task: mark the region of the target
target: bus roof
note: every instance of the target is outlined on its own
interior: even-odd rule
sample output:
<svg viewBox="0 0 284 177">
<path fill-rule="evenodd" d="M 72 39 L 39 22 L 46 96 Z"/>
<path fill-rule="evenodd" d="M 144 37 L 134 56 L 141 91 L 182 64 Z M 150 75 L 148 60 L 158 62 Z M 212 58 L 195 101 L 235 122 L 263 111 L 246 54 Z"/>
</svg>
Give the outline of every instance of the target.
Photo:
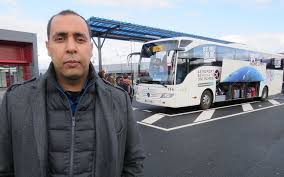
<svg viewBox="0 0 284 177">
<path fill-rule="evenodd" d="M 252 47 L 245 45 L 247 44 L 238 43 L 234 42 L 225 44 L 226 43 L 216 42 L 215 42 L 207 40 L 200 39 L 188 37 L 175 37 L 173 38 L 166 38 L 150 41 L 146 42 L 145 44 L 156 42 L 166 41 L 173 40 L 190 40 L 200 42 L 202 44 L 213 44 L 223 46 L 239 49 L 250 50 L 248 51 L 258 52 L 266 54 L 273 55 L 280 57 L 283 59 L 284 59 L 284 55 L 275 53 L 273 53 L 265 51 L 261 51 Z"/>
</svg>

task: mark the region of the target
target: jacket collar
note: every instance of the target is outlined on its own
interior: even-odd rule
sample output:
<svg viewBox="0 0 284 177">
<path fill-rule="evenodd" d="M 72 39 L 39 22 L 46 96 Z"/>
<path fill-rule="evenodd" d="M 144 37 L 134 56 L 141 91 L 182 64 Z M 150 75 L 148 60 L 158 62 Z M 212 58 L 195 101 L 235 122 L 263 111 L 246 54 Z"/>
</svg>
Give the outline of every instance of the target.
<svg viewBox="0 0 284 177">
<path fill-rule="evenodd" d="M 56 87 L 60 87 L 61 89 L 61 87 L 57 81 L 56 75 L 53 63 L 51 62 L 47 71 L 44 75 L 44 80 L 48 80 L 49 82 L 50 83 L 56 86 Z M 89 72 L 87 77 L 87 81 L 88 83 L 95 82 L 98 78 L 98 76 L 92 64 L 90 62 L 89 68 Z"/>
<path fill-rule="evenodd" d="M 46 87 L 46 83 L 47 79 L 53 78 L 55 83 L 56 81 L 56 77 L 53 64 L 51 62 L 49 66 L 49 67 L 46 73 L 38 78 L 38 79 L 33 83 L 32 88 L 37 90 L 38 92 L 42 92 L 39 94 L 44 94 L 43 91 L 44 91 Z M 92 64 L 90 62 L 89 69 L 89 73 L 88 78 L 89 82 L 94 82 L 96 86 L 96 89 L 100 92 L 104 93 L 105 92 L 109 92 L 108 86 L 107 88 L 106 85 L 98 75 L 95 70 Z"/>
</svg>

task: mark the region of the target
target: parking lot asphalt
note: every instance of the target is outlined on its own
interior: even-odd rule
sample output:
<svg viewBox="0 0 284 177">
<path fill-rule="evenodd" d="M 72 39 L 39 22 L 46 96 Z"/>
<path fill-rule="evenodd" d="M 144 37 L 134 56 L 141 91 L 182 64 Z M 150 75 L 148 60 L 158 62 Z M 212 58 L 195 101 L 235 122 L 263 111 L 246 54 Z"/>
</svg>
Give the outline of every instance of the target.
<svg viewBox="0 0 284 177">
<path fill-rule="evenodd" d="M 283 129 L 284 123 L 283 114 L 284 112 L 283 95 L 279 97 L 272 97 L 267 101 L 263 102 L 251 100 L 251 101 L 225 105 L 217 106 L 207 111 L 196 110 L 194 107 L 178 109 L 171 109 L 140 104 L 134 102 L 134 111 L 135 117 L 139 123 L 147 157 L 145 161 L 145 176 L 150 177 L 201 177 L 210 176 L 214 177 L 225 176 L 246 176 L 250 177 L 269 176 L 283 176 L 284 172 L 282 167 L 283 159 L 281 155 L 281 151 L 284 147 L 284 133 Z"/>
</svg>

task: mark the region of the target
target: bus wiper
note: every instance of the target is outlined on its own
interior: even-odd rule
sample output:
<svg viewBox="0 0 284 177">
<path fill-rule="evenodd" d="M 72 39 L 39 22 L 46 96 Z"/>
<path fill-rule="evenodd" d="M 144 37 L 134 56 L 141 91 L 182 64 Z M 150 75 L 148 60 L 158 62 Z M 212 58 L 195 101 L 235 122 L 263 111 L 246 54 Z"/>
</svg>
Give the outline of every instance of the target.
<svg viewBox="0 0 284 177">
<path fill-rule="evenodd" d="M 166 89 L 167 87 L 165 84 L 165 82 L 160 82 L 159 86 L 160 85 L 161 85 L 165 87 Z"/>
<path fill-rule="evenodd" d="M 167 83 L 153 80 L 142 80 L 141 78 L 140 83 L 149 83 L 153 84 L 153 83 L 164 86 L 166 89 L 167 87 L 165 84 Z"/>
</svg>

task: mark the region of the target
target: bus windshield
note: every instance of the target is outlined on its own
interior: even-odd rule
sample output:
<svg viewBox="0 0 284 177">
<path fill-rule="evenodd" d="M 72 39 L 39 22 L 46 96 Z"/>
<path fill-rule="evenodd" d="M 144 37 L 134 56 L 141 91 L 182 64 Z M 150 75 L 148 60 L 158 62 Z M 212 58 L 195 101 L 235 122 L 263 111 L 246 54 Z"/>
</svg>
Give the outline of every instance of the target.
<svg viewBox="0 0 284 177">
<path fill-rule="evenodd" d="M 178 45 L 178 41 L 163 41 L 165 42 L 150 43 L 143 45 L 141 53 L 141 56 L 139 64 L 139 74 L 140 82 L 143 83 L 153 83 L 165 85 L 166 84 L 171 86 L 174 82 L 174 71 L 176 51 L 174 50 L 176 49 Z"/>
</svg>

